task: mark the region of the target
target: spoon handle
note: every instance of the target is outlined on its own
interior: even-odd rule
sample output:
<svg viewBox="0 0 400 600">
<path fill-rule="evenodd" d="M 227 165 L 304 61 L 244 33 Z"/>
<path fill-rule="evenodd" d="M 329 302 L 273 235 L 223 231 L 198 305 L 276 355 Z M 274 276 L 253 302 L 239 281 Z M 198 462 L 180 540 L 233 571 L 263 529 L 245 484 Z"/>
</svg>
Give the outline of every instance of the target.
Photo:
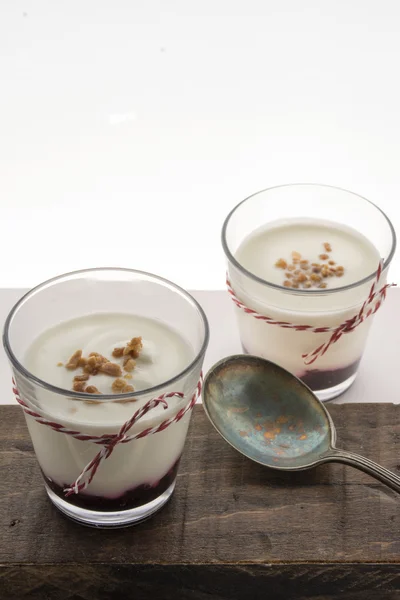
<svg viewBox="0 0 400 600">
<path fill-rule="evenodd" d="M 369 459 L 357 454 L 335 448 L 331 448 L 331 450 L 323 457 L 325 461 L 343 463 L 359 469 L 385 484 L 395 491 L 400 493 L 400 477 L 382 466 Z"/>
</svg>

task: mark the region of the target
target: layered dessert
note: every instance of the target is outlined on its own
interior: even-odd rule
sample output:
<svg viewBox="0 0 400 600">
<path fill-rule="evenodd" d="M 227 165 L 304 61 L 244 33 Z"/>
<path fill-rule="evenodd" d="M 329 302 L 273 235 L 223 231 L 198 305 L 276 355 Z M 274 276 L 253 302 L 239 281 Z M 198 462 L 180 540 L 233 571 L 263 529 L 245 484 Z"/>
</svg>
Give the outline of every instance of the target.
<svg viewBox="0 0 400 600">
<path fill-rule="evenodd" d="M 230 268 L 230 279 L 236 295 L 247 306 L 275 320 L 316 327 L 336 327 L 356 314 L 367 297 L 372 281 L 359 285 L 354 285 L 375 272 L 379 264 L 380 256 L 374 245 L 364 236 L 352 228 L 328 221 L 295 218 L 274 222 L 255 231 L 245 238 L 235 253 L 235 258 L 243 268 L 263 281 L 247 277 L 234 268 Z M 352 332 L 344 335 L 312 364 L 307 365 L 302 355 L 309 353 L 329 339 L 330 334 L 296 330 L 275 325 L 269 325 L 236 308 L 244 352 L 267 358 L 287 369 L 300 378 L 314 391 L 319 392 L 341 385 L 354 379 L 363 350 L 371 320 L 367 320 Z"/>
<path fill-rule="evenodd" d="M 130 314 L 101 313 L 88 315 L 63 322 L 43 332 L 28 348 L 24 361 L 26 368 L 35 376 L 67 392 L 58 394 L 42 388 L 37 390 L 33 402 L 46 418 L 72 430 L 95 436 L 117 433 L 125 422 L 150 399 L 167 392 L 182 392 L 186 398 L 169 398 L 167 411 L 160 405 L 150 411 L 137 422 L 128 433 L 133 434 L 160 423 L 174 414 L 188 403 L 196 383 L 195 374 L 167 383 L 187 368 L 195 357 L 194 350 L 182 336 L 160 321 Z M 76 506 L 93 511 L 113 511 L 128 510 L 150 503 L 174 485 L 179 461 L 183 448 L 190 417 L 188 412 L 182 419 L 157 433 L 116 446 L 110 457 L 102 461 L 91 483 L 82 492 L 66 497 L 65 490 L 73 484 L 84 468 L 102 447 L 90 441 L 82 441 L 38 423 L 27 414 L 27 422 L 36 454 L 47 485 L 60 498 Z M 161 389 L 142 394 L 155 386 Z M 75 393 L 84 394 L 82 398 L 73 397 Z M 24 389 L 24 397 L 29 396 L 28 391 Z"/>
</svg>

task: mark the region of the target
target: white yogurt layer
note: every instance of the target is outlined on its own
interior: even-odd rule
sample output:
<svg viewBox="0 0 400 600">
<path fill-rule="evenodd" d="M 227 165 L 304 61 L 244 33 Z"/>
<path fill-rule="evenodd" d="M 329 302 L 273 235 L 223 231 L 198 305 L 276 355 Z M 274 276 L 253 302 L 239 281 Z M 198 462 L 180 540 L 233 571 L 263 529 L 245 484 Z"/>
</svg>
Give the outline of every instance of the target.
<svg viewBox="0 0 400 600">
<path fill-rule="evenodd" d="M 236 253 L 236 258 L 240 264 L 253 274 L 273 284 L 281 285 L 285 277 L 285 270 L 275 267 L 276 261 L 281 258 L 291 262 L 291 251 L 299 252 L 303 258 L 312 263 L 322 263 L 320 255 L 326 253 L 323 244 L 327 241 L 333 250 L 328 255 L 336 264 L 344 267 L 343 277 L 330 277 L 326 279 L 328 289 L 346 286 L 361 280 L 375 271 L 380 257 L 375 247 L 370 241 L 357 231 L 347 226 L 338 226 L 328 222 L 305 219 L 297 219 L 278 222 L 267 227 L 263 227 L 253 233 L 243 241 Z"/>
<path fill-rule="evenodd" d="M 254 232 L 243 241 L 234 256 L 246 270 L 268 282 L 283 286 L 286 271 L 275 266 L 278 259 L 282 258 L 290 263 L 292 251 L 300 253 L 302 257 L 310 262 L 321 263 L 320 255 L 326 253 L 323 244 L 328 242 L 332 248 L 328 258 L 344 268 L 343 277 L 326 277 L 327 288 L 322 290 L 313 287 L 298 294 L 296 289 L 277 289 L 254 281 L 231 266 L 230 277 L 233 288 L 240 299 L 251 308 L 276 320 L 315 326 L 336 326 L 356 314 L 367 295 L 372 282 L 341 292 L 338 288 L 355 283 L 375 272 L 380 260 L 378 251 L 369 240 L 354 229 L 334 223 L 308 219 L 293 219 L 273 223 Z M 305 365 L 302 355 L 313 350 L 329 338 L 329 334 L 316 334 L 312 332 L 301 332 L 263 323 L 246 314 L 241 309 L 236 309 L 242 342 L 247 352 L 269 359 L 301 377 L 308 369 L 333 370 L 346 367 L 360 359 L 365 343 L 371 318 L 350 334 L 346 334 L 309 368 Z M 338 290 L 330 295 L 329 290 Z"/>
<path fill-rule="evenodd" d="M 48 383 L 67 390 L 72 390 L 74 376 L 82 373 L 81 369 L 69 370 L 57 363 L 62 362 L 64 366 L 77 349 L 81 349 L 83 357 L 88 357 L 91 352 L 98 352 L 113 362 L 123 365 L 123 360 L 112 357 L 113 348 L 124 347 L 132 337 L 142 337 L 143 346 L 132 373 L 132 379 L 126 382 L 133 385 L 135 391 L 145 390 L 167 381 L 185 369 L 193 358 L 193 351 L 187 342 L 175 331 L 158 321 L 133 315 L 103 313 L 90 315 L 64 322 L 46 331 L 35 340 L 29 348 L 25 357 L 26 368 L 33 374 Z M 95 385 L 102 394 L 112 394 L 112 384 L 115 378 L 100 373 L 89 378 L 88 385 Z M 113 413 L 121 409 L 117 404 L 112 407 Z M 81 406 L 78 411 L 84 417 L 82 410 L 86 407 Z M 85 413 L 91 416 L 90 409 L 86 408 Z"/>
<path fill-rule="evenodd" d="M 82 373 L 81 369 L 70 371 L 63 366 L 56 366 L 61 361 L 64 365 L 77 349 L 82 349 L 85 358 L 92 352 L 97 352 L 122 366 L 122 359 L 112 358 L 113 348 L 124 346 L 131 338 L 142 336 L 143 348 L 128 383 L 134 386 L 136 392 L 166 382 L 183 371 L 194 360 L 194 350 L 178 333 L 159 321 L 128 314 L 106 314 L 88 315 L 62 323 L 44 332 L 32 343 L 26 354 L 24 364 L 32 374 L 49 383 L 67 390 L 72 390 L 74 376 Z M 183 419 L 159 433 L 118 446 L 110 457 L 101 464 L 97 473 L 85 493 L 115 497 L 126 491 L 144 483 L 152 484 L 165 475 L 180 456 L 184 443 L 190 418 L 188 413 Z M 107 401 L 97 404 L 90 404 L 69 396 L 62 396 L 43 389 L 38 389 L 33 400 L 46 417 L 69 428 L 94 435 L 117 432 L 122 424 L 150 399 L 169 391 L 184 392 L 185 399 L 167 399 L 170 409 L 166 411 L 160 406 L 147 414 L 145 424 L 139 422 L 130 433 L 136 432 L 153 425 L 176 412 L 179 406 L 188 403 L 196 385 L 199 373 L 191 373 L 168 387 L 138 398 L 136 402 L 126 403 Z M 59 433 L 27 416 L 27 421 L 38 461 L 45 475 L 60 485 L 73 483 L 84 467 L 101 448 L 91 442 L 78 441 L 71 436 Z M 104 394 L 112 394 L 111 384 L 116 378 L 103 374 L 89 377 L 88 385 L 94 385 Z M 94 398 L 88 393 L 89 400 Z"/>
</svg>

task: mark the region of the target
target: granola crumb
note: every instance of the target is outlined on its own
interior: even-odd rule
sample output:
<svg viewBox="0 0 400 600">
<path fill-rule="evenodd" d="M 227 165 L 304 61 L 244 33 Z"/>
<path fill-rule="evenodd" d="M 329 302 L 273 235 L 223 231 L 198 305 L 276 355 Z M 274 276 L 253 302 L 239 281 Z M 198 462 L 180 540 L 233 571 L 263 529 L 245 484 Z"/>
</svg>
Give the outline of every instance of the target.
<svg viewBox="0 0 400 600">
<path fill-rule="evenodd" d="M 129 379 L 128 380 L 133 378 L 132 374 L 130 373 L 126 373 L 124 376 L 125 379 Z"/>
<path fill-rule="evenodd" d="M 127 385 L 126 381 L 124 379 L 118 378 L 116 379 L 115 379 L 112 385 L 112 390 L 115 392 L 122 392 L 125 388 Z"/>
<path fill-rule="evenodd" d="M 310 279 L 314 282 L 319 282 L 317 283 L 321 282 L 321 278 L 318 274 L 314 273 L 313 272 L 310 276 Z"/>
<path fill-rule="evenodd" d="M 99 353 L 95 352 L 91 352 L 89 355 L 90 358 L 94 357 L 97 361 L 100 364 L 104 364 L 111 361 Z"/>
<path fill-rule="evenodd" d="M 319 257 L 321 260 L 327 260 L 329 257 L 329 255 L 327 254 L 320 254 Z"/>
<path fill-rule="evenodd" d="M 74 382 L 84 382 L 88 380 L 90 376 L 87 374 L 81 374 L 83 375 L 78 375 L 74 377 Z"/>
<path fill-rule="evenodd" d="M 63 366 L 63 363 L 62 362 L 58 362 L 57 365 L 59 367 Z"/>
<path fill-rule="evenodd" d="M 325 243 L 323 244 L 324 248 L 326 251 L 327 252 L 332 252 L 332 248 L 330 244 L 330 243 L 325 242 L 327 243 Z"/>
<path fill-rule="evenodd" d="M 291 285 L 292 288 L 297 289 L 299 288 L 299 283 L 298 283 L 295 281 L 293 281 Z"/>
<path fill-rule="evenodd" d="M 142 337 L 133 337 L 124 349 L 123 352 L 123 356 L 125 356 L 129 355 L 133 358 L 138 358 L 142 349 L 143 345 L 142 341 Z"/>
<path fill-rule="evenodd" d="M 293 271 L 295 270 L 295 266 L 293 265 L 288 265 L 287 269 L 289 270 L 287 271 Z"/>
<path fill-rule="evenodd" d="M 300 263 L 300 268 L 304 270 L 308 270 L 309 268 L 309 261 L 307 260 L 301 260 Z"/>
<path fill-rule="evenodd" d="M 306 281 L 307 279 L 307 275 L 305 273 L 301 273 L 297 276 L 296 280 L 298 283 L 302 283 Z"/>
<path fill-rule="evenodd" d="M 75 352 L 70 358 L 68 362 L 65 366 L 66 368 L 70 370 L 74 370 L 78 367 L 80 359 L 81 359 L 82 355 L 82 350 L 76 350 Z"/>
<path fill-rule="evenodd" d="M 303 288 L 308 289 L 312 287 L 312 282 L 310 281 L 305 281 L 303 285 Z"/>
<path fill-rule="evenodd" d="M 101 364 L 99 368 L 100 372 L 114 377 L 118 377 L 122 374 L 122 370 L 120 366 L 116 363 L 110 362 L 106 362 L 108 363 Z"/>
<path fill-rule="evenodd" d="M 293 276 L 291 272 L 286 272 L 285 274 L 286 278 L 290 279 Z"/>
<path fill-rule="evenodd" d="M 83 392 L 85 391 L 86 383 L 83 381 L 75 381 L 73 384 L 73 385 L 72 389 L 77 392 Z"/>
<path fill-rule="evenodd" d="M 277 268 L 286 269 L 287 267 L 287 263 L 284 259 L 280 258 L 280 260 L 279 258 L 275 264 L 275 265 Z"/>
<path fill-rule="evenodd" d="M 87 360 L 87 362 L 83 369 L 85 373 L 91 374 L 92 375 L 96 375 L 99 371 L 100 367 L 102 366 L 104 361 L 100 358 L 100 354 L 99 356 L 95 355 L 95 353 L 91 353 L 90 357 Z"/>
<path fill-rule="evenodd" d="M 87 393 L 92 394 L 99 394 L 101 393 L 96 386 L 92 385 L 89 386 L 88 385 L 84 391 Z"/>
<path fill-rule="evenodd" d="M 283 286 L 286 287 L 291 287 L 291 282 L 289 280 L 285 280 L 283 283 Z"/>
<path fill-rule="evenodd" d="M 330 261 L 329 259 L 328 264 L 332 266 L 336 264 L 335 261 L 331 260 Z"/>
<path fill-rule="evenodd" d="M 320 283 L 318 287 L 321 288 L 327 288 L 327 283 L 323 282 L 321 283 Z"/>
<path fill-rule="evenodd" d="M 115 347 L 112 353 L 112 356 L 116 358 L 119 358 L 123 356 L 124 348 L 122 347 L 117 347 L 116 349 Z"/>
<path fill-rule="evenodd" d="M 329 268 L 325 265 L 323 265 L 321 269 L 321 274 L 324 278 L 327 277 L 328 277 L 329 273 Z"/>
<path fill-rule="evenodd" d="M 124 364 L 123 365 L 125 370 L 129 372 L 133 371 L 136 365 L 136 361 L 133 359 L 128 357 L 124 360 Z"/>
<path fill-rule="evenodd" d="M 112 388 L 113 392 L 118 393 L 125 393 L 132 392 L 134 391 L 134 387 L 126 382 L 126 380 L 121 378 L 118 378 L 113 381 Z"/>
<path fill-rule="evenodd" d="M 291 256 L 292 254 L 292 259 L 295 260 L 296 260 L 300 261 L 301 259 L 301 255 L 300 253 L 296 251 L 292 251 Z"/>
</svg>

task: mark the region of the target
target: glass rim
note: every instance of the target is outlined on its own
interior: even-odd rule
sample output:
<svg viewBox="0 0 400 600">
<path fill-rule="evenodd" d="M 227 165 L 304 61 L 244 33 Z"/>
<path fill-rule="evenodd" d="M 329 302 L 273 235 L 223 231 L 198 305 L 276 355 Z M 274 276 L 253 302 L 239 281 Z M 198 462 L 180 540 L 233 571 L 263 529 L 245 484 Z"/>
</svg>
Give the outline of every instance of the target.
<svg viewBox="0 0 400 600">
<path fill-rule="evenodd" d="M 392 244 L 390 252 L 388 256 L 383 262 L 383 271 L 389 266 L 395 253 L 397 242 L 396 232 L 390 220 L 384 211 L 374 203 L 366 198 L 347 189 L 325 184 L 311 183 L 294 183 L 290 184 L 285 184 L 269 187 L 254 193 L 247 197 L 236 205 L 228 214 L 223 223 L 221 234 L 222 247 L 227 258 L 238 270 L 251 279 L 257 282 L 285 293 L 300 295 L 326 295 L 346 291 L 370 282 L 376 275 L 378 268 L 369 275 L 353 283 L 343 286 L 327 290 L 327 289 L 316 290 L 289 289 L 281 285 L 273 283 L 256 275 L 244 267 L 234 256 L 230 250 L 227 240 L 227 232 L 230 220 L 238 209 L 244 204 L 256 196 L 274 190 L 284 188 L 294 188 L 303 186 L 307 187 L 322 188 L 326 188 L 350 194 L 368 203 L 381 213 L 388 225 L 392 235 Z"/>
<path fill-rule="evenodd" d="M 182 295 L 197 311 L 202 321 L 204 328 L 204 338 L 200 349 L 193 360 L 181 371 L 173 377 L 161 383 L 143 390 L 121 394 L 90 394 L 90 398 L 95 398 L 101 402 L 132 398 L 132 395 L 139 397 L 156 392 L 179 380 L 191 371 L 204 356 L 209 342 L 210 332 L 208 320 L 204 310 L 199 303 L 191 294 L 181 287 L 167 279 L 149 272 L 133 269 L 114 267 L 97 267 L 68 272 L 46 280 L 37 285 L 24 294 L 14 305 L 8 314 L 4 324 L 2 340 L 4 349 L 9 360 L 14 368 L 28 379 L 43 388 L 59 395 L 71 397 L 78 400 L 88 400 L 88 394 L 81 392 L 77 392 L 56 386 L 32 374 L 29 370 L 25 368 L 15 355 L 10 343 L 9 332 L 12 320 L 21 306 L 33 295 L 49 285 L 72 276 L 103 271 L 123 272 L 146 276 L 156 281 L 171 287 Z"/>
</svg>

